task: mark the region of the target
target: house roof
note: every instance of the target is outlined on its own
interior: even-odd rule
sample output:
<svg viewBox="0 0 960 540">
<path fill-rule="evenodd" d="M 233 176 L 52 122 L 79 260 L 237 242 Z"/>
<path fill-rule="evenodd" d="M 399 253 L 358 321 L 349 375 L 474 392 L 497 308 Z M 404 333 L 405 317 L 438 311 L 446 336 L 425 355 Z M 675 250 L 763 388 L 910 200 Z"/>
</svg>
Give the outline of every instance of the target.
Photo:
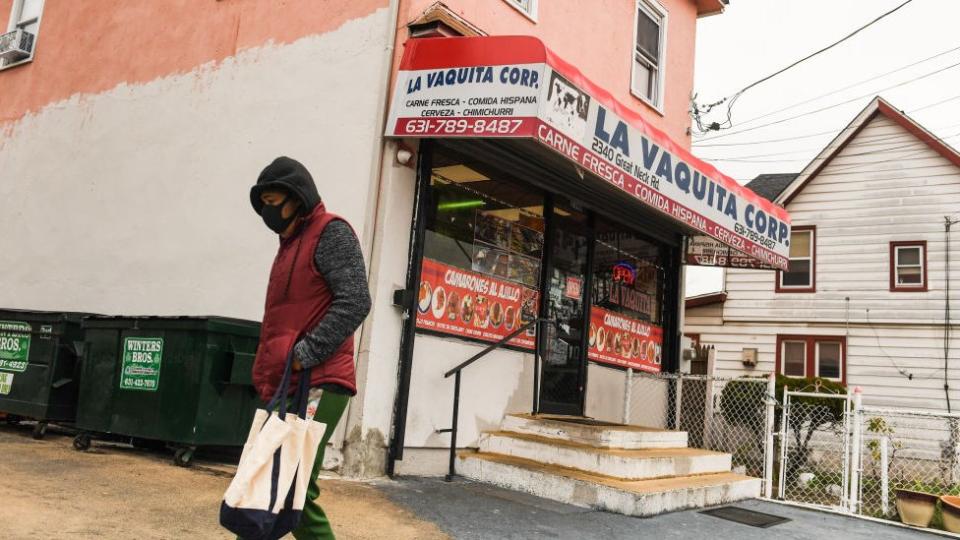
<svg viewBox="0 0 960 540">
<path fill-rule="evenodd" d="M 757 194 L 771 201 L 775 201 L 778 196 L 796 179 L 799 173 L 780 173 L 776 174 L 761 174 L 745 185 Z"/>
<path fill-rule="evenodd" d="M 720 303 L 720 304 L 724 303 L 727 297 L 727 292 L 716 292 L 689 297 L 685 299 L 685 307 L 686 309 Z"/>
<path fill-rule="evenodd" d="M 908 131 L 933 150 L 960 168 L 960 152 L 948 145 L 941 139 L 927 130 L 901 110 L 896 108 L 878 95 L 811 161 L 788 187 L 781 192 L 775 202 L 784 207 L 815 177 L 878 115 L 882 114 Z"/>
</svg>

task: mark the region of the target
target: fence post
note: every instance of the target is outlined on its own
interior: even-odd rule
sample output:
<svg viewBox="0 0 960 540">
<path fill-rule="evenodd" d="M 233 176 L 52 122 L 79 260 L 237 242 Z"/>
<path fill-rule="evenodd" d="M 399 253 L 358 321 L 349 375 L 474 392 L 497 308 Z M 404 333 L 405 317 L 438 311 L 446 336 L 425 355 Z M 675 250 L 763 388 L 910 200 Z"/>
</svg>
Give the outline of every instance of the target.
<svg viewBox="0 0 960 540">
<path fill-rule="evenodd" d="M 633 368 L 628 368 L 626 372 L 623 409 L 623 424 L 630 424 L 630 418 L 632 395 L 632 390 Z"/>
<path fill-rule="evenodd" d="M 884 434 L 880 439 L 881 478 L 881 505 L 883 517 L 887 517 L 889 514 L 889 482 L 888 459 L 888 438 Z"/>
<path fill-rule="evenodd" d="M 862 444 L 862 392 L 860 386 L 854 389 L 853 401 L 852 430 L 852 443 L 850 464 L 849 505 L 848 507 L 851 513 L 857 514 L 860 500 L 859 488 L 861 472 Z"/>
<path fill-rule="evenodd" d="M 781 457 L 780 461 L 779 482 L 778 497 L 783 500 L 785 496 L 786 471 L 788 451 L 787 450 L 788 442 L 787 427 L 788 417 L 790 413 L 790 404 L 788 388 L 785 384 L 783 390 L 781 419 L 780 436 L 780 453 Z"/>
<path fill-rule="evenodd" d="M 674 429 L 678 431 L 682 431 L 681 422 L 682 387 L 683 385 L 683 375 L 678 373 L 676 376 L 675 408 L 675 416 Z"/>
<path fill-rule="evenodd" d="M 768 378 L 764 400 L 766 412 L 765 423 L 764 466 L 764 497 L 772 499 L 774 460 L 774 432 L 776 399 L 775 394 L 776 389 L 775 374 L 771 372 Z"/>
</svg>

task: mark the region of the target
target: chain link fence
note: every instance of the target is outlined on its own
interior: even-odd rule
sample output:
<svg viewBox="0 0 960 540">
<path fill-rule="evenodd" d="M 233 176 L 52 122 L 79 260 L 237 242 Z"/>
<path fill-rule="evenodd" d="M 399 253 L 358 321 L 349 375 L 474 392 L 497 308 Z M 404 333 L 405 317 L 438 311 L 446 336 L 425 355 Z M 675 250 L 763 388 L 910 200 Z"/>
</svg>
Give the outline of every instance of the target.
<svg viewBox="0 0 960 540">
<path fill-rule="evenodd" d="M 868 516 L 896 520 L 896 491 L 901 490 L 917 491 L 939 495 L 960 495 L 960 415 L 941 412 L 881 408 L 864 406 L 857 416 L 860 423 L 862 442 L 860 446 L 859 513 Z"/>
<path fill-rule="evenodd" d="M 850 402 L 847 395 L 809 393 L 805 392 L 786 392 L 783 397 L 781 415 L 778 468 L 779 497 L 784 500 L 812 506 L 845 509 L 849 506 Z"/>
<path fill-rule="evenodd" d="M 767 378 L 722 378 L 706 376 L 661 373 L 655 374 L 638 372 L 628 375 L 624 421 L 631 424 L 686 431 L 690 447 L 731 453 L 734 472 L 764 478 L 767 423 Z"/>
<path fill-rule="evenodd" d="M 732 454 L 733 471 L 766 480 L 767 496 L 814 507 L 824 507 L 876 518 L 897 520 L 896 497 L 897 490 L 919 491 L 939 495 L 960 495 L 960 414 L 952 413 L 862 406 L 850 396 L 802 391 L 773 396 L 766 377 L 725 378 L 708 376 L 660 373 L 626 372 L 622 420 L 626 423 L 688 432 L 689 446 Z M 939 514 L 932 526 L 940 527 Z"/>
</svg>

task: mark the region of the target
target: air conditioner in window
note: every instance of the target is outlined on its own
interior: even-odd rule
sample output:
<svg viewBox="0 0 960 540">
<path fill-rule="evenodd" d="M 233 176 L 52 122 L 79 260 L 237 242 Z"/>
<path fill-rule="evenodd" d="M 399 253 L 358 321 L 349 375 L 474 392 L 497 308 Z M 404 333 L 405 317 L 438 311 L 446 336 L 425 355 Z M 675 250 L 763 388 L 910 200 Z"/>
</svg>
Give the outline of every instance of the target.
<svg viewBox="0 0 960 540">
<path fill-rule="evenodd" d="M 4 60 L 7 63 L 13 63 L 30 57 L 32 53 L 34 41 L 34 35 L 22 29 L 16 29 L 16 30 L 0 35 L 0 60 Z"/>
</svg>

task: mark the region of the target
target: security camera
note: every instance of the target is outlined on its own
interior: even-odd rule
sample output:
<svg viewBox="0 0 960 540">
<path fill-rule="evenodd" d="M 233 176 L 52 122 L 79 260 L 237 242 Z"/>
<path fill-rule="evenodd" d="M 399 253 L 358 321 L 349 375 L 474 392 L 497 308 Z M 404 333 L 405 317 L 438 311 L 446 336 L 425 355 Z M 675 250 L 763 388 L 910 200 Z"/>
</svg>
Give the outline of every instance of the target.
<svg viewBox="0 0 960 540">
<path fill-rule="evenodd" d="M 413 157 L 413 152 L 410 150 L 405 148 L 401 148 L 397 150 L 396 158 L 397 162 L 403 165 L 407 165 Z"/>
</svg>

